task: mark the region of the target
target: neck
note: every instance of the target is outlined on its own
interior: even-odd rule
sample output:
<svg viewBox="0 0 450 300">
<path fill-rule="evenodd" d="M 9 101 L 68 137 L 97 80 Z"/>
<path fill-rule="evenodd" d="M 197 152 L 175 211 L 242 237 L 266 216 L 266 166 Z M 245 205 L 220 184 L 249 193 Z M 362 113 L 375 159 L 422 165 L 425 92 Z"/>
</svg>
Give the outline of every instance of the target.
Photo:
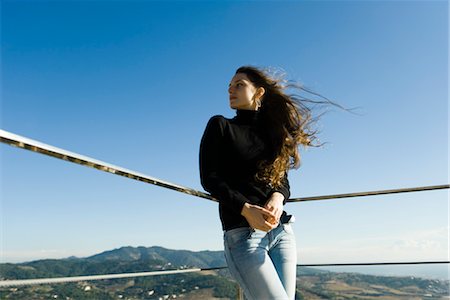
<svg viewBox="0 0 450 300">
<path fill-rule="evenodd" d="M 236 115 L 235 119 L 241 123 L 250 124 L 252 124 L 257 121 L 258 115 L 259 115 L 259 111 L 257 110 L 251 110 L 237 109 L 236 111 Z"/>
</svg>

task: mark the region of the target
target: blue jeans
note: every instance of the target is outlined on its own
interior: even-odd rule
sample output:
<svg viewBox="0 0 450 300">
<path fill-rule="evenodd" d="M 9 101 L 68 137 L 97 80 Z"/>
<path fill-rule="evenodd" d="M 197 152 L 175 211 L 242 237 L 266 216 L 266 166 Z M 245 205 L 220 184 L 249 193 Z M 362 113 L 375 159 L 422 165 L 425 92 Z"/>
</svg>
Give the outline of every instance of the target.
<svg viewBox="0 0 450 300">
<path fill-rule="evenodd" d="M 231 274 L 239 284 L 243 290 L 246 299 L 253 300 L 273 299 L 282 300 L 288 300 L 295 299 L 296 281 L 296 272 L 297 258 L 295 236 L 292 228 L 291 223 L 280 224 L 271 231 L 265 232 L 257 229 L 253 230 L 248 227 L 242 227 L 224 231 L 224 251 L 229 270 Z"/>
</svg>

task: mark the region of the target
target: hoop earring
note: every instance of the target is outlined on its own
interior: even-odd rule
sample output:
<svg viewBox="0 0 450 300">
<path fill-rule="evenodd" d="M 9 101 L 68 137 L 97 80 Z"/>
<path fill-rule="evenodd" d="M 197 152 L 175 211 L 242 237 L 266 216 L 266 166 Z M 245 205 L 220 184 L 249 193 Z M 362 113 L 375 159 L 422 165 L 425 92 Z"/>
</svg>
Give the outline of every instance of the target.
<svg viewBox="0 0 450 300">
<path fill-rule="evenodd" d="M 257 109 L 259 109 L 261 106 L 261 99 L 255 99 Z"/>
</svg>

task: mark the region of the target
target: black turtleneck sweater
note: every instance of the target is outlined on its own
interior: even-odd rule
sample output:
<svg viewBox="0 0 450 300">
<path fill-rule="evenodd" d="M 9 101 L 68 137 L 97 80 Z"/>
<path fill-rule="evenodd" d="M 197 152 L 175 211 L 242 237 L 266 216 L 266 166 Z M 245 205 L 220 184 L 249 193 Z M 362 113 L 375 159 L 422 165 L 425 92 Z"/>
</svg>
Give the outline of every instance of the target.
<svg viewBox="0 0 450 300">
<path fill-rule="evenodd" d="M 246 202 L 264 207 L 272 192 L 280 192 L 285 196 L 283 205 L 290 196 L 289 182 L 286 175 L 280 188 L 275 189 L 266 184 L 257 181 L 253 178 L 257 171 L 257 162 L 270 156 L 270 149 L 258 121 L 259 111 L 245 110 L 237 110 L 235 118 L 229 119 L 217 114 L 210 118 L 200 143 L 200 174 L 202 186 L 215 198 L 219 200 L 219 212 L 223 230 L 249 226 L 248 222 L 241 214 L 242 208 Z"/>
</svg>

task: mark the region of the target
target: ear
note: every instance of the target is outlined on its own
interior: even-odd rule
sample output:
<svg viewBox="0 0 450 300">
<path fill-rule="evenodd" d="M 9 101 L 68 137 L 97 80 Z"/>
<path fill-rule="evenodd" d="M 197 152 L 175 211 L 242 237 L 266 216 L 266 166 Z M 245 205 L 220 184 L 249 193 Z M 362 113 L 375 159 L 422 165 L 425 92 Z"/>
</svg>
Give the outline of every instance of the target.
<svg viewBox="0 0 450 300">
<path fill-rule="evenodd" d="M 258 87 L 256 91 L 256 96 L 257 94 L 258 98 L 260 98 L 265 94 L 265 90 L 264 87 Z"/>
</svg>

